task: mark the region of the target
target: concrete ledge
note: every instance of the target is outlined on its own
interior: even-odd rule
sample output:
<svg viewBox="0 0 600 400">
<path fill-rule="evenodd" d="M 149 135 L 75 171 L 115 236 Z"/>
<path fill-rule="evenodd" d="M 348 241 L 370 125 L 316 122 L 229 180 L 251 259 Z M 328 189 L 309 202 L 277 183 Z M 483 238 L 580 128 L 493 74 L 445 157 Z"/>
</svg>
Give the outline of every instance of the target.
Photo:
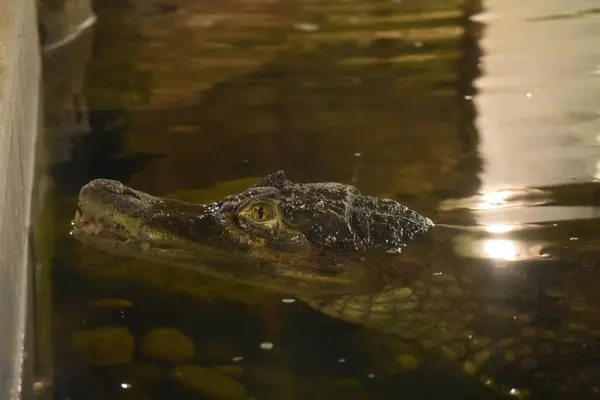
<svg viewBox="0 0 600 400">
<path fill-rule="evenodd" d="M 36 0 L 0 0 L 0 322 L 2 338 L 0 342 L 0 399 L 18 399 L 22 392 L 23 363 L 25 354 L 25 336 L 29 298 L 29 234 L 35 153 L 39 124 L 40 80 L 40 55 Z"/>
</svg>

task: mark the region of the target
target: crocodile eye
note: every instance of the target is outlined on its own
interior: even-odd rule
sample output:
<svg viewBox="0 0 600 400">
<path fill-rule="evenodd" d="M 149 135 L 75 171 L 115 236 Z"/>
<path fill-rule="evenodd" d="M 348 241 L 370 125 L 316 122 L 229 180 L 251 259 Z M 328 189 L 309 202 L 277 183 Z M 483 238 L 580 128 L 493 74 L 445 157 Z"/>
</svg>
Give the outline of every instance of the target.
<svg viewBox="0 0 600 400">
<path fill-rule="evenodd" d="M 256 208 L 257 219 L 262 220 L 264 216 L 265 212 L 264 211 L 264 206 L 261 205 Z"/>
<path fill-rule="evenodd" d="M 274 218 L 276 214 L 274 209 L 271 204 L 256 204 L 253 208 L 253 212 L 254 216 L 257 221 L 262 222 L 270 220 Z"/>
<path fill-rule="evenodd" d="M 277 213 L 273 204 L 264 202 L 260 202 L 251 205 L 245 209 L 240 212 L 240 216 L 254 223 L 264 223 L 272 220 L 277 218 Z"/>
</svg>

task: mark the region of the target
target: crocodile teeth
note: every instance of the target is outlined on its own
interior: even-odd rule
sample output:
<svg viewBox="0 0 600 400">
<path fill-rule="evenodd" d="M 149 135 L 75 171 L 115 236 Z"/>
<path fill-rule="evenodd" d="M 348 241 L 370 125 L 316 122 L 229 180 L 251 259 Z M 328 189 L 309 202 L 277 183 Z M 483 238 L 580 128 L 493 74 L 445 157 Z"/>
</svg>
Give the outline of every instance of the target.
<svg viewBox="0 0 600 400">
<path fill-rule="evenodd" d="M 78 224 L 81 220 L 81 216 L 82 218 L 80 211 L 78 210 L 76 210 L 75 217 L 75 221 L 74 219 L 75 224 Z"/>
<path fill-rule="evenodd" d="M 150 248 L 150 244 L 146 242 L 142 242 L 141 244 L 140 242 L 140 248 L 145 251 L 149 249 Z"/>
</svg>

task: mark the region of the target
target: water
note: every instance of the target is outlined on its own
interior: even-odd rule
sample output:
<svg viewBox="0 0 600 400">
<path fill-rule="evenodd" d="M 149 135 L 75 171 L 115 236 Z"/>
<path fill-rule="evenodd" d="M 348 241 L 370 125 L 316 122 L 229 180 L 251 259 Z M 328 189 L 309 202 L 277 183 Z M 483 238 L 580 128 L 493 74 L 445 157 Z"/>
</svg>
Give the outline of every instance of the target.
<svg viewBox="0 0 600 400">
<path fill-rule="evenodd" d="M 93 32 L 73 45 L 46 56 L 47 133 L 53 156 L 51 176 L 54 183 L 52 269 L 53 392 L 56 399 L 175 398 L 216 398 L 168 378 L 173 364 L 244 367 L 243 376 L 228 372 L 243 385 L 249 399 L 366 399 L 419 398 L 493 398 L 492 394 L 449 371 L 440 372 L 416 346 L 327 317 L 299 303 L 277 295 L 210 280 L 187 271 L 114 257 L 79 245 L 68 234 L 79 187 L 97 177 L 113 178 L 152 194 L 202 201 L 244 188 L 255 178 L 283 168 L 292 181 L 346 181 L 371 194 L 394 198 L 461 232 L 455 239 L 455 253 L 470 260 L 486 259 L 504 266 L 523 260 L 543 261 L 543 247 L 554 242 L 593 242 L 598 239 L 598 133 L 600 104 L 597 95 L 600 60 L 597 4 L 592 1 L 531 3 L 489 1 L 485 10 L 479 2 L 437 1 L 240 1 L 180 1 L 166 2 L 101 2 L 98 6 L 99 21 Z M 148 348 L 148 332 L 165 327 L 176 329 L 186 337 L 168 337 Z M 226 380 L 218 388 L 240 388 Z M 194 354 L 188 358 L 189 340 L 193 341 Z"/>
</svg>

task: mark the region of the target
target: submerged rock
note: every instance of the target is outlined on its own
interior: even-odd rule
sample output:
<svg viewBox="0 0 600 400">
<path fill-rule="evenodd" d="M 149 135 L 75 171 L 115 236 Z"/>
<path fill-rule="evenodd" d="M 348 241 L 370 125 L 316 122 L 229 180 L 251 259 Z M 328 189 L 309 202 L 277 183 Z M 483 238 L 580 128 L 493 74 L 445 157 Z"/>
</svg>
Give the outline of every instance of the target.
<svg viewBox="0 0 600 400">
<path fill-rule="evenodd" d="M 127 328 L 119 327 L 103 327 L 75 332 L 72 337 L 71 343 L 72 347 L 76 350 L 88 365 L 95 366 L 110 366 L 128 363 L 132 360 L 134 349 L 134 337 Z"/>
<path fill-rule="evenodd" d="M 195 346 L 191 339 L 179 330 L 172 328 L 161 328 L 150 331 L 142 338 L 140 344 L 140 351 L 145 357 L 162 361 L 173 363 L 182 363 L 190 359 L 195 354 Z"/>
<path fill-rule="evenodd" d="M 397 372 L 410 371 L 414 370 L 418 368 L 421 362 L 415 355 L 409 354 L 401 354 L 396 357 L 396 362 Z"/>
<path fill-rule="evenodd" d="M 189 387 L 199 391 L 216 399 L 223 400 L 234 400 L 246 398 L 246 389 L 238 382 L 214 369 L 191 365 L 183 365 L 173 368 L 173 377 Z"/>
</svg>

